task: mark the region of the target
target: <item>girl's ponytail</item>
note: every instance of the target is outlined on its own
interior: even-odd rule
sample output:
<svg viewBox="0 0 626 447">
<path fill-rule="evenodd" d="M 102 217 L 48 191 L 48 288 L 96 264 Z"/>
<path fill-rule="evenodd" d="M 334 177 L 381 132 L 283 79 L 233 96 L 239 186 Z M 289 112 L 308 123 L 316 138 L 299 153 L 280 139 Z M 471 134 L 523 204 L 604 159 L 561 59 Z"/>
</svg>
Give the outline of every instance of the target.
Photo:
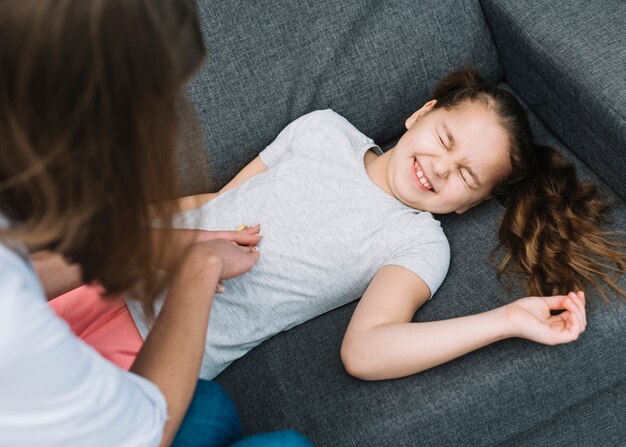
<svg viewBox="0 0 626 447">
<path fill-rule="evenodd" d="M 625 244 L 611 239 L 612 233 L 603 232 L 600 228 L 609 203 L 594 184 L 580 181 L 576 176 L 575 167 L 554 149 L 546 146 L 533 145 L 530 158 L 532 168 L 522 179 L 502 184 L 494 193 L 506 208 L 499 232 L 499 246 L 505 248 L 505 254 L 498 271 L 498 279 L 504 272 L 521 275 L 526 279 L 526 291 L 532 295 L 546 295 L 561 294 L 582 289 L 592 283 L 606 301 L 607 297 L 599 281 L 606 283 L 619 295 L 626 295 L 610 273 L 623 273 L 626 269 Z"/>
<path fill-rule="evenodd" d="M 504 248 L 504 258 L 497 269 L 499 280 L 504 272 L 525 279 L 526 292 L 533 295 L 563 294 L 581 289 L 590 284 L 596 287 L 603 298 L 608 299 L 600 282 L 608 284 L 619 296 L 626 297 L 626 292 L 616 283 L 616 277 L 626 271 L 626 244 L 614 239 L 619 232 L 605 232 L 600 229 L 609 204 L 594 184 L 578 181 L 574 166 L 552 148 L 535 144 L 525 109 L 510 92 L 485 79 L 472 67 L 463 67 L 447 75 L 433 90 L 431 98 L 437 100 L 435 107 L 454 108 L 468 102 L 480 102 L 494 112 L 500 124 L 509 137 L 509 172 L 497 182 L 492 192 L 506 208 L 499 232 L 499 243 L 492 255 L 500 248 Z"/>
</svg>

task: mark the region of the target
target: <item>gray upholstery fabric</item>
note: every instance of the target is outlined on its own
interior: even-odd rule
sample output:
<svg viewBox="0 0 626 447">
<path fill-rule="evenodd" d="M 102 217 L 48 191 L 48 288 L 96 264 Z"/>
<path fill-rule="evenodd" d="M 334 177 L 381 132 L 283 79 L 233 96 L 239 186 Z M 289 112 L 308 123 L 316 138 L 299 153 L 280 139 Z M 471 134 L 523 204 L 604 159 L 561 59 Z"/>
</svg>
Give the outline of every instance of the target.
<svg viewBox="0 0 626 447">
<path fill-rule="evenodd" d="M 482 5 L 503 62 L 505 78 L 556 135 L 611 186 L 622 198 L 626 198 L 626 2 L 619 0 L 606 0 L 599 2 L 584 0 L 562 0 L 554 1 L 532 0 L 483 0 Z"/>
<path fill-rule="evenodd" d="M 344 371 L 338 354 L 342 337 L 356 303 L 345 306 L 272 338 L 235 363 L 216 379 L 234 396 L 247 433 L 289 427 L 300 430 L 320 446 L 354 446 L 407 445 L 442 446 L 506 444 L 512 440 L 541 439 L 540 445 L 556 445 L 564 439 L 575 442 L 576 438 L 555 430 L 541 431 L 545 422 L 626 380 L 626 344 L 626 305 L 601 305 L 595 291 L 589 290 L 588 329 L 576 343 L 551 347 L 517 339 L 505 340 L 431 370 L 404 379 L 379 382 L 364 382 L 350 377 Z M 452 260 L 448 276 L 437 294 L 417 314 L 414 321 L 427 321 L 455 317 L 487 310 L 511 301 L 486 263 L 489 252 L 495 246 L 497 226 L 502 210 L 494 200 L 461 215 L 439 216 L 451 244 Z M 531 123 L 539 141 L 556 147 L 575 163 L 582 178 L 599 182 L 598 178 L 531 114 Z M 613 215 L 613 228 L 626 228 L 626 203 L 618 199 Z M 608 436 L 626 437 L 626 429 L 617 426 Z M 524 296 L 519 286 L 513 284 L 512 297 Z M 606 415 L 607 409 L 593 405 L 594 412 Z M 534 435 L 527 431 L 538 426 Z M 621 285 L 626 288 L 626 278 L 622 278 Z"/>
<path fill-rule="evenodd" d="M 459 0 L 433 0 L 416 2 L 411 0 L 375 1 L 348 0 L 290 1 L 215 1 L 199 0 L 199 6 L 204 38 L 208 51 L 208 60 L 188 89 L 189 96 L 196 109 L 204 138 L 191 137 L 185 142 L 182 167 L 184 192 L 188 194 L 217 190 L 263 149 L 292 120 L 312 110 L 332 108 L 373 138 L 383 141 L 390 139 L 400 132 L 407 116 L 428 99 L 429 90 L 447 71 L 471 63 L 493 80 L 501 78 L 497 54 L 478 2 Z"/>
<path fill-rule="evenodd" d="M 550 440 L 549 447 L 623 447 L 626 443 L 626 435 L 623 428 L 626 417 L 626 381 L 604 391 L 581 403 L 570 408 L 550 419 L 542 422 L 522 433 L 507 440 L 499 446 L 534 447 L 546 445 L 546 439 Z M 603 411 L 598 411 L 599 407 Z"/>
</svg>

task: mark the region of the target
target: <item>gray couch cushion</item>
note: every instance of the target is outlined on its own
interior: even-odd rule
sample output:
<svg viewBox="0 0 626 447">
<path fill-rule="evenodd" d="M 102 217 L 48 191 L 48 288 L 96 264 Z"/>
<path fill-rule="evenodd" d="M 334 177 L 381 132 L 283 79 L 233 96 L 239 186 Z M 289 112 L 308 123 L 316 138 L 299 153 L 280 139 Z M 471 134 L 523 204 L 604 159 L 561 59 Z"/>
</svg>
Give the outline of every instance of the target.
<svg viewBox="0 0 626 447">
<path fill-rule="evenodd" d="M 626 432 L 624 421 L 626 417 L 626 380 L 601 392 L 589 399 L 567 409 L 548 420 L 535 425 L 526 431 L 506 440 L 501 446 L 530 447 L 545 446 L 547 439 L 551 440 L 550 447 L 568 447 L 572 446 L 589 447 L 623 447 L 626 443 Z"/>
<path fill-rule="evenodd" d="M 626 379 L 626 344 L 626 305 L 603 306 L 599 301 L 597 293 L 589 289 L 588 329 L 576 343 L 549 347 L 518 339 L 505 340 L 431 370 L 404 379 L 379 382 L 364 382 L 350 377 L 344 372 L 339 355 L 341 340 L 356 303 L 345 306 L 272 338 L 233 364 L 217 378 L 235 398 L 247 433 L 291 427 L 301 430 L 320 446 L 432 445 L 436 446 L 493 445 L 507 440 Z M 414 321 L 430 321 L 471 314 L 497 307 L 511 301 L 495 279 L 495 272 L 487 266 L 487 256 L 496 243 L 496 230 L 502 211 L 496 201 L 489 201 L 463 215 L 439 216 L 451 244 L 452 258 L 449 274 L 439 291 L 417 314 Z M 577 159 L 531 113 L 531 124 L 540 142 L 555 146 L 575 162 L 583 179 L 600 180 Z M 613 215 L 615 228 L 626 228 L 626 203 L 618 199 Z M 513 297 L 524 296 L 519 286 L 513 284 Z M 626 288 L 626 278 L 622 278 L 621 285 Z"/>
<path fill-rule="evenodd" d="M 584 0 L 551 1 L 535 0 L 520 2 L 516 0 L 482 0 L 484 11 L 498 47 L 504 67 L 505 78 L 555 134 L 612 187 L 622 198 L 626 198 L 626 2 L 619 0 L 607 0 L 600 2 Z"/>
<path fill-rule="evenodd" d="M 331 108 L 344 116 L 373 138 L 384 142 L 400 133 L 405 119 L 419 105 L 435 82 L 452 69 L 465 64 L 475 65 L 490 79 L 500 79 L 498 57 L 479 4 L 462 0 L 398 0 L 379 2 L 354 0 L 284 1 L 258 2 L 243 1 L 215 2 L 199 0 L 203 34 L 208 51 L 208 61 L 187 91 L 196 108 L 204 138 L 185 142 L 183 187 L 187 194 L 217 190 L 265 147 L 292 120 L 312 110 Z M 207 151 L 198 149 L 202 143 Z"/>
</svg>

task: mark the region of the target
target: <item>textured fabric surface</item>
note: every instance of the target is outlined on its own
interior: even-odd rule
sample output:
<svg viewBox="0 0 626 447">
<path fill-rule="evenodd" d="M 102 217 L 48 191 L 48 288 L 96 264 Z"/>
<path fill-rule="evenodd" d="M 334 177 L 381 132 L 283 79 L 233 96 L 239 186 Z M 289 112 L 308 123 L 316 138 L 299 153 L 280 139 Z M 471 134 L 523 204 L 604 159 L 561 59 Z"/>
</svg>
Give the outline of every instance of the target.
<svg viewBox="0 0 626 447">
<path fill-rule="evenodd" d="M 626 429 L 623 428 L 626 417 L 626 382 L 622 381 L 619 385 L 612 386 L 589 399 L 569 408 L 551 419 L 544 421 L 528 430 L 503 442 L 499 447 L 513 446 L 518 447 L 534 447 L 546 445 L 545 440 L 550 439 L 550 447 L 623 447 L 626 443 Z"/>
<path fill-rule="evenodd" d="M 622 198 L 626 199 L 626 2 L 619 0 L 606 0 L 599 2 L 584 0 L 559 0 L 555 1 L 529 0 L 521 2 L 516 0 L 483 0 L 482 5 L 503 62 L 505 78 L 561 140 L 611 186 Z"/>
<path fill-rule="evenodd" d="M 500 68 L 496 51 L 478 3 L 461 0 L 393 1 L 362 0 L 276 1 L 216 1 L 198 0 L 208 60 L 187 90 L 196 110 L 202 133 L 191 136 L 185 141 L 181 157 L 184 191 L 189 194 L 216 190 L 228 181 L 291 121 L 313 110 L 331 108 L 344 116 L 364 133 L 378 141 L 386 141 L 400 133 L 405 119 L 428 99 L 429 91 L 440 78 L 450 70 L 466 64 L 475 65 L 491 79 L 500 79 Z M 192 126 L 185 121 L 186 130 Z"/>
<path fill-rule="evenodd" d="M 518 339 L 505 340 L 428 371 L 404 379 L 378 382 L 364 382 L 350 377 L 344 372 L 339 355 L 341 341 L 355 305 L 347 305 L 270 339 L 233 364 L 217 378 L 232 395 L 238 406 L 246 432 L 251 433 L 286 427 L 298 429 L 320 446 L 430 445 L 434 446 L 495 445 L 535 427 L 540 431 L 543 422 L 590 399 L 626 378 L 626 344 L 626 304 L 601 305 L 596 291 L 588 290 L 588 329 L 576 343 L 549 347 Z M 495 279 L 495 271 L 487 266 L 487 257 L 496 243 L 497 224 L 503 211 L 495 201 L 489 201 L 461 215 L 439 216 L 451 246 L 452 258 L 449 274 L 435 297 L 419 310 L 414 321 L 430 321 L 480 312 L 506 303 L 523 294 L 518 284 L 513 284 L 511 299 Z M 582 178 L 599 181 L 597 177 L 577 159 L 531 113 L 531 123 L 540 142 L 555 146 L 576 163 Z M 576 438 L 566 433 L 546 431 L 537 436 L 545 446 L 564 439 L 575 445 Z M 615 228 L 626 228 L 626 204 L 619 199 L 613 214 Z M 623 427 L 616 427 L 611 436 L 626 435 Z M 600 415 L 607 410 L 603 407 L 593 407 Z M 621 286 L 626 287 L 626 279 L 622 277 Z"/>
</svg>

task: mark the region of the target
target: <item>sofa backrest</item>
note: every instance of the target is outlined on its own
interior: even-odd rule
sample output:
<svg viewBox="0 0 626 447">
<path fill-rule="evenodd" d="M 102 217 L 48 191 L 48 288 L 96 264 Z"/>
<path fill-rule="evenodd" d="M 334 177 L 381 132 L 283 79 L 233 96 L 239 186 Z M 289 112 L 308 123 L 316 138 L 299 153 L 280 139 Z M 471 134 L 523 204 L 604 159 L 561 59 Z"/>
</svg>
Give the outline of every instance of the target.
<svg viewBox="0 0 626 447">
<path fill-rule="evenodd" d="M 577 0 L 554 2 L 542 0 L 482 0 L 482 4 L 501 56 L 506 80 L 528 105 L 564 143 L 618 194 L 626 201 L 626 3 L 622 0 L 608 0 L 600 2 Z"/>
<path fill-rule="evenodd" d="M 315 109 L 331 108 L 344 116 L 363 132 L 381 144 L 401 134 L 406 117 L 428 100 L 429 91 L 447 72 L 464 65 L 474 65 L 489 79 L 496 81 L 502 77 L 497 53 L 478 1 L 452 0 L 389 0 L 385 1 L 337 0 L 215 1 L 199 0 L 198 4 L 208 59 L 188 88 L 189 96 L 196 110 L 203 137 L 199 139 L 188 138 L 184 146 L 180 167 L 185 194 L 217 190 L 271 142 L 284 126 L 296 118 Z"/>
</svg>

